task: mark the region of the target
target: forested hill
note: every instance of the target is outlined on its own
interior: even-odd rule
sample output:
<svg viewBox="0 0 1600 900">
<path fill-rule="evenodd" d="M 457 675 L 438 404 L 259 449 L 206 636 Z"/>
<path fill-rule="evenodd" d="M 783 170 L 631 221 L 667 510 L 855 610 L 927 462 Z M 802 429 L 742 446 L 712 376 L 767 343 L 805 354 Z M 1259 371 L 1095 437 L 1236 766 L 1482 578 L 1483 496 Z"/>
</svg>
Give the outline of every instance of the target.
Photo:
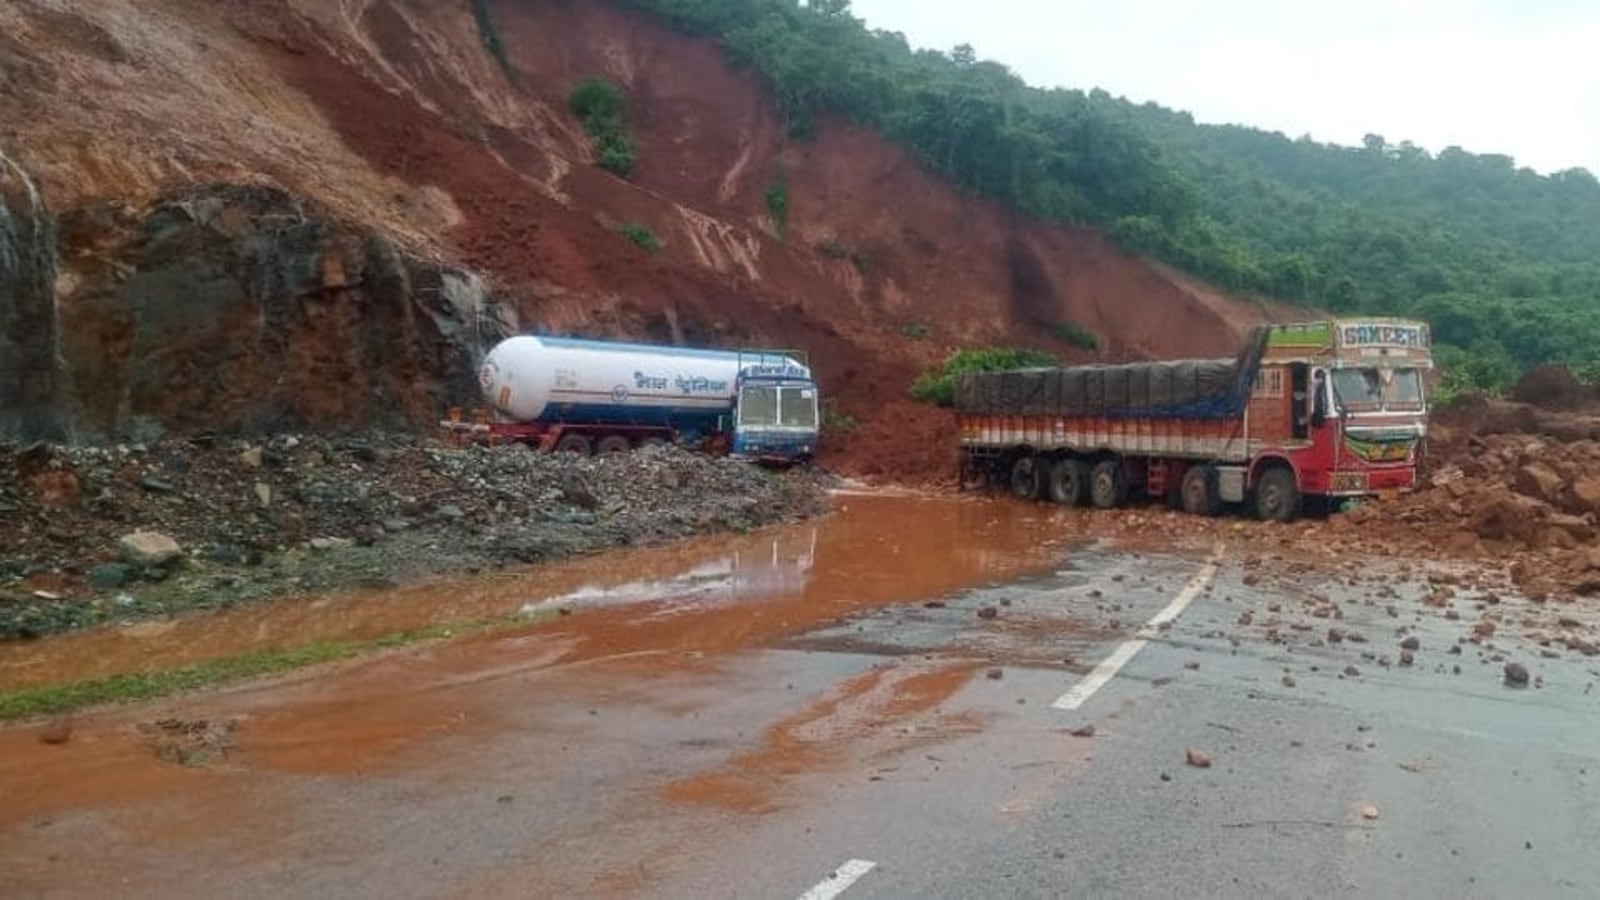
<svg viewBox="0 0 1600 900">
<path fill-rule="evenodd" d="M 1041 219 L 1084 223 L 1102 228 L 1131 249 L 1154 256 L 1234 290 L 1272 295 L 1332 310 L 1414 315 L 1429 319 L 1453 374 L 1489 388 L 1506 383 L 1520 367 L 1555 360 L 1600 374 L 1600 181 L 1581 168 L 1542 177 L 1504 157 L 1448 149 L 1434 156 L 1409 144 L 1370 136 L 1362 148 L 1345 148 L 1242 127 L 1196 125 L 1186 113 L 1117 99 L 1103 92 L 1031 88 L 1000 64 L 977 60 L 967 46 L 944 52 L 913 50 L 900 34 L 867 29 L 840 0 L 626 0 L 685 31 L 716 37 L 733 60 L 766 76 L 797 140 L 805 139 L 820 111 L 870 125 L 917 153 L 929 167 L 965 187 Z"/>
</svg>

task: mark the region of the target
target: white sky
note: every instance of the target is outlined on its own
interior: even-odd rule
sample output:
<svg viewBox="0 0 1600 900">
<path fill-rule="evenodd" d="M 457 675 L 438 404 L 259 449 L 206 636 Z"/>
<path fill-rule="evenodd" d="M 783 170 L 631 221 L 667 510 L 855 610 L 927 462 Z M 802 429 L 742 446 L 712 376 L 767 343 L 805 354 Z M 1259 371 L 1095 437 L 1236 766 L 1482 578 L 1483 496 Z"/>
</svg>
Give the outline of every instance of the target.
<svg viewBox="0 0 1600 900">
<path fill-rule="evenodd" d="M 1580 166 L 1600 175 L 1600 0 L 979 0 L 853 0 L 853 12 L 871 27 L 904 33 L 913 46 L 945 50 L 969 42 L 981 58 L 1002 62 L 1034 86 L 1101 87 L 1113 94 L 1190 112 L 1201 122 L 1240 124 L 1354 146 L 1368 133 L 1380 133 L 1392 144 L 1408 139 L 1434 153 L 1453 144 L 1475 153 L 1504 153 L 1543 173 Z"/>
</svg>

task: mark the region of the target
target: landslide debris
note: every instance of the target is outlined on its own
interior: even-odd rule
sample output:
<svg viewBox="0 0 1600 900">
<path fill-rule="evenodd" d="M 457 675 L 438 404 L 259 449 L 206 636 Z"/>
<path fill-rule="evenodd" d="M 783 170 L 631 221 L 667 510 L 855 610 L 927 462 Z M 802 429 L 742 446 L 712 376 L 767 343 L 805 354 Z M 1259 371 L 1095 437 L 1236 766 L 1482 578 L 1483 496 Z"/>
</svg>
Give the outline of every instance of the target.
<svg viewBox="0 0 1600 900">
<path fill-rule="evenodd" d="M 386 586 L 417 577 L 531 563 L 712 531 L 739 531 L 822 512 L 827 475 L 811 469 L 777 473 L 732 460 L 664 448 L 589 458 L 536 453 L 520 446 L 460 448 L 393 434 L 337 438 L 285 434 L 263 441 L 194 439 L 95 447 L 0 445 L 0 639 L 37 636 L 116 618 L 222 606 L 293 591 Z"/>
</svg>

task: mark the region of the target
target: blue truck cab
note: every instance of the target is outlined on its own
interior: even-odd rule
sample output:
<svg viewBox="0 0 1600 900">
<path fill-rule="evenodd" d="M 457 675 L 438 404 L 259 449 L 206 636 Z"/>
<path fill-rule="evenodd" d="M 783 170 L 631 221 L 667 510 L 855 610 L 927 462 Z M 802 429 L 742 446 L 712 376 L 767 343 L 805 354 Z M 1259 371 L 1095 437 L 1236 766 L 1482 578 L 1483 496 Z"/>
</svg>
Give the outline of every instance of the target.
<svg viewBox="0 0 1600 900">
<path fill-rule="evenodd" d="M 808 370 L 785 360 L 774 362 L 768 358 L 741 367 L 736 402 L 731 418 L 731 455 L 743 458 L 786 463 L 809 461 L 818 446 L 820 416 L 817 387 Z"/>
</svg>

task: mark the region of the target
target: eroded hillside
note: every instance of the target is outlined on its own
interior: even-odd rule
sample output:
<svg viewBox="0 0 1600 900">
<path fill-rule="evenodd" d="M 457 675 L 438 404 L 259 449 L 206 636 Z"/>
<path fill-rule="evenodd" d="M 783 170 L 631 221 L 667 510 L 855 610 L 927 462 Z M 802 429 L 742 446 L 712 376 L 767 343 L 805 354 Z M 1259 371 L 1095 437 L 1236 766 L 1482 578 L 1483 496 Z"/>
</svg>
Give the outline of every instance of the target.
<svg viewBox="0 0 1600 900">
<path fill-rule="evenodd" d="M 94 4 L 23 0 L 0 7 L 0 193 L 10 210 L 0 230 L 13 258 L 42 259 L 26 241 L 55 243 L 54 269 L 0 295 L 0 334 L 17 366 L 50 371 L 0 411 L 6 430 L 53 428 L 93 437 L 157 425 L 179 429 L 427 423 L 445 404 L 469 401 L 475 356 L 501 332 L 533 328 L 697 343 L 786 345 L 809 351 L 836 409 L 861 421 L 846 461 L 860 472 L 942 472 L 942 415 L 905 399 L 914 372 L 959 344 L 1021 342 L 1084 358 L 1051 335 L 1065 321 L 1097 333 L 1106 358 L 1227 353 L 1260 307 L 1227 299 L 1116 249 L 1092 231 L 1035 224 L 948 186 L 873 133 L 824 120 L 811 140 L 791 141 L 760 80 L 731 66 L 714 43 L 684 37 L 610 3 L 489 3 L 504 63 L 488 50 L 470 3 L 414 0 L 107 0 Z M 596 166 L 588 135 L 566 106 L 568 91 L 587 76 L 621 85 L 637 161 L 627 180 Z M 623 225 L 650 230 L 662 244 L 653 254 L 618 234 Z M 782 183 L 789 203 L 785 222 L 775 222 L 767 192 Z"/>
</svg>

